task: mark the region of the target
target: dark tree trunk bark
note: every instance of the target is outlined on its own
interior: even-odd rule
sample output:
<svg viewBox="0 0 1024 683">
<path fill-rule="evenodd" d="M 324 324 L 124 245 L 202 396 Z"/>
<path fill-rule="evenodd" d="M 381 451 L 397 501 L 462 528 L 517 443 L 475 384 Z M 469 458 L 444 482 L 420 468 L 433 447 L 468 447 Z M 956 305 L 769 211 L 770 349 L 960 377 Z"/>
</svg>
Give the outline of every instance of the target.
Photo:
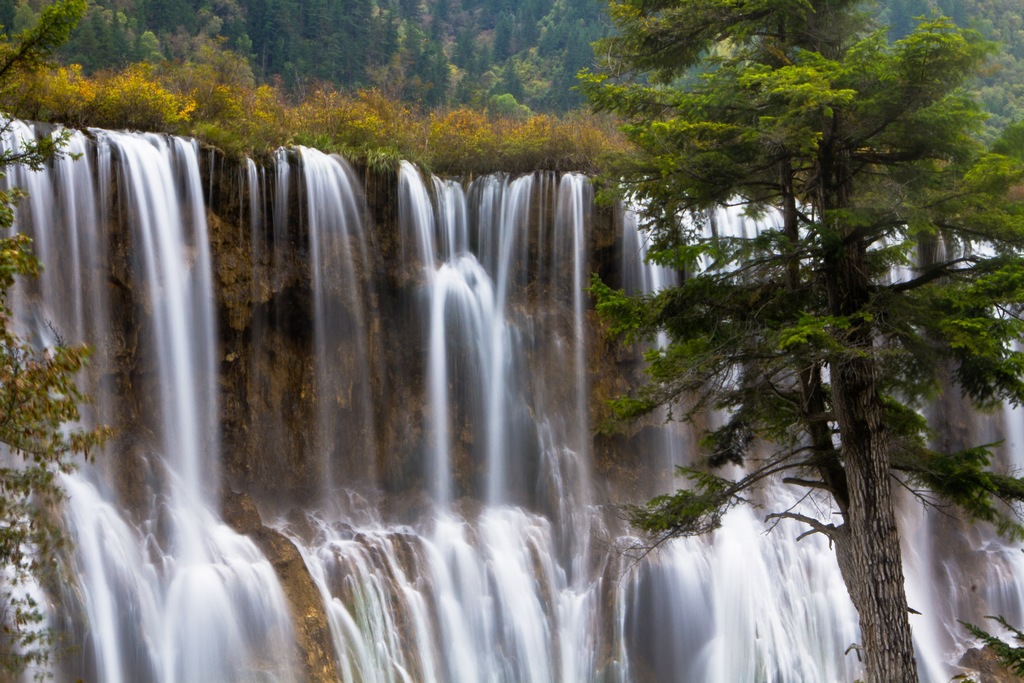
<svg viewBox="0 0 1024 683">
<path fill-rule="evenodd" d="M 872 357 L 873 334 L 869 323 L 856 323 L 842 338 L 846 349 L 831 367 L 834 416 L 838 424 L 848 500 L 844 523 L 836 539 L 837 556 L 844 580 L 859 615 L 867 683 L 917 683 L 918 679 L 910 627 L 899 538 L 892 498 L 890 453 L 883 421 L 883 407 L 876 382 L 876 365 Z M 865 245 L 852 240 L 841 248 L 841 255 L 828 274 L 830 306 L 836 315 L 848 316 L 864 309 L 868 289 L 865 275 Z"/>
<path fill-rule="evenodd" d="M 840 218 L 832 218 L 832 212 L 849 208 L 852 185 L 848 158 L 839 141 L 841 122 L 839 114 L 834 115 L 819 150 L 820 191 L 819 204 L 829 239 L 822 276 L 827 284 L 829 312 L 850 322 L 848 330 L 835 332 L 844 348 L 831 360 L 830 371 L 834 417 L 838 425 L 848 504 L 844 522 L 835 535 L 837 557 L 844 581 L 859 615 L 867 683 L 918 683 L 918 677 L 910 626 L 900 545 L 891 490 L 891 454 L 884 424 L 884 409 L 877 383 L 877 365 L 874 359 L 874 329 L 861 315 L 871 304 L 871 283 L 867 273 L 867 244 Z"/>
<path fill-rule="evenodd" d="M 842 437 L 842 451 L 849 502 L 845 521 L 836 539 L 836 552 L 843 578 L 859 616 L 867 683 L 916 683 L 918 679 L 910 627 L 898 531 L 892 502 L 890 461 L 881 421 L 881 411 L 873 376 L 873 364 L 862 359 L 856 359 L 833 369 L 834 406 Z"/>
</svg>

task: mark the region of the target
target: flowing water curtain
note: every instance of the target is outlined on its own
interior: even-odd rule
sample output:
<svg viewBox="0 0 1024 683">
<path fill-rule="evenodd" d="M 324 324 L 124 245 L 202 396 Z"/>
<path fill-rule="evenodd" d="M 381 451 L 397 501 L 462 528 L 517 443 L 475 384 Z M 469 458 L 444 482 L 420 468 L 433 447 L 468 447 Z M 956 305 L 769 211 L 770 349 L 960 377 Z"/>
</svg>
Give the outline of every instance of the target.
<svg viewBox="0 0 1024 683">
<path fill-rule="evenodd" d="M 569 446 L 557 460 L 553 476 L 559 480 L 559 501 L 569 501 L 573 510 L 579 509 L 590 502 L 591 423 L 589 412 L 589 387 L 587 366 L 586 289 L 590 272 L 589 264 L 590 248 L 589 232 L 593 193 L 589 179 L 579 174 L 565 174 L 559 181 L 550 251 L 558 265 L 552 274 L 552 286 L 563 303 L 571 302 L 571 324 L 563 331 L 564 339 L 561 346 L 568 350 L 559 364 L 565 369 L 572 369 L 564 381 L 572 388 L 571 411 L 563 417 L 567 423 L 560 427 L 565 433 L 560 439 Z"/>
<path fill-rule="evenodd" d="M 676 284 L 680 275 L 676 270 L 666 266 L 650 262 L 647 257 L 649 244 L 648 237 L 639 231 L 637 214 L 631 206 L 623 208 L 622 229 L 622 252 L 620 256 L 621 286 L 628 295 L 642 294 L 649 295 Z M 660 446 L 656 452 L 662 459 L 659 476 L 652 478 L 649 494 L 654 495 L 661 491 L 668 490 L 677 483 L 676 468 L 688 463 L 687 453 L 696 446 L 687 431 L 668 421 L 667 411 L 659 411 L 657 420 L 665 423 L 659 429 Z M 667 334 L 660 332 L 656 341 L 657 348 L 665 348 L 668 344 Z"/>
<path fill-rule="evenodd" d="M 148 280 L 125 284 L 151 296 L 151 347 L 142 351 L 158 369 L 158 413 L 146 419 L 161 426 L 161 442 L 152 445 L 157 498 L 133 517 L 102 473 L 105 465 L 87 466 L 63 480 L 69 495 L 65 518 L 73 538 L 77 578 L 62 602 L 70 611 L 52 617 L 82 649 L 59 662 L 66 675 L 108 681 L 248 680 L 265 674 L 283 682 L 295 678 L 291 626 L 277 576 L 249 540 L 228 530 L 213 513 L 218 449 L 210 260 L 195 145 L 190 141 L 97 131 L 97 169 L 117 168 L 117 189 L 107 186 L 112 176 L 100 175 L 93 193 L 65 187 L 81 181 L 79 168 L 88 168 L 88 160 L 71 169 L 59 165 L 41 173 L 52 186 L 61 214 L 56 220 L 40 221 L 41 211 L 34 211 L 25 228 L 52 244 L 73 245 L 79 254 L 105 254 L 105 229 L 95 229 L 96 199 L 116 195 L 123 200 L 121 215 L 130 217 L 138 268 Z M 54 315 L 56 328 L 74 329 L 76 320 L 103 319 L 106 304 L 91 300 L 107 289 L 104 268 L 92 262 L 81 268 L 69 267 L 64 249 L 44 252 L 44 268 L 66 280 L 44 287 L 42 306 Z M 109 357 L 110 334 L 97 334 L 98 358 Z M 78 294 L 86 298 L 67 306 Z M 77 241 L 61 231 L 79 234 Z"/>
<path fill-rule="evenodd" d="M 96 288 L 92 287 L 79 295 L 67 296 L 73 286 L 85 281 L 83 270 L 101 267 L 100 256 L 93 247 L 94 241 L 89 239 L 89 231 L 98 229 L 98 205 L 92 177 L 86 161 L 75 164 L 73 155 L 84 154 L 86 142 L 81 132 L 69 136 L 64 156 L 53 161 L 48 172 L 37 172 L 23 165 L 14 165 L 7 169 L 3 183 L 6 189 L 18 188 L 28 194 L 19 201 L 15 216 L 15 228 L 33 239 L 33 253 L 44 263 L 56 263 L 58 251 L 64 256 L 61 268 L 45 268 L 40 277 L 33 281 L 21 281 L 18 288 L 20 296 L 33 298 L 37 306 L 22 305 L 20 312 L 25 333 L 33 337 L 36 344 L 49 345 L 58 335 L 68 343 L 81 343 L 87 330 L 85 307 L 97 299 Z M 20 121 L 9 121 L 2 142 L 3 148 L 17 154 L 25 145 L 40 136 L 51 135 L 49 130 L 37 131 L 34 126 Z M 36 226 L 67 226 L 58 234 L 51 234 L 57 227 L 36 229 Z"/>
<path fill-rule="evenodd" d="M 525 373 L 519 372 L 523 365 L 520 330 L 508 325 L 510 291 L 523 286 L 528 256 L 530 205 L 534 188 L 534 176 L 524 176 L 510 180 L 502 176 L 481 178 L 483 198 L 475 212 L 479 247 L 478 258 L 491 278 L 494 290 L 494 316 L 486 350 L 488 360 L 484 426 L 485 431 L 484 502 L 493 505 L 524 502 L 528 497 L 522 471 L 512 464 L 530 461 L 528 451 L 533 449 L 533 429 L 521 381 Z"/>
<path fill-rule="evenodd" d="M 371 490 L 377 487 L 376 462 L 377 447 L 370 373 L 381 366 L 368 333 L 375 293 L 372 277 L 374 271 L 369 240 L 363 221 L 365 199 L 350 167 L 341 157 L 303 147 L 298 149 L 305 192 L 305 217 L 312 273 L 314 346 L 317 387 L 318 440 L 324 495 L 330 500 L 340 488 L 356 488 L 359 483 Z"/>
<path fill-rule="evenodd" d="M 596 557 L 566 558 L 561 535 L 544 516 L 502 503 L 503 499 L 535 503 L 540 426 L 530 414 L 540 409 L 533 394 L 542 378 L 524 350 L 551 340 L 568 345 L 568 368 L 575 368 L 572 287 L 560 288 L 543 307 L 562 296 L 559 315 L 527 315 L 526 272 L 537 269 L 530 240 L 545 219 L 544 235 L 553 235 L 554 205 L 543 212 L 530 204 L 537 178 L 487 177 L 465 193 L 447 181 L 431 178 L 429 186 L 412 166 L 402 165 L 399 196 L 404 277 L 415 277 L 417 296 L 424 320 L 428 405 L 422 417 L 428 427 L 426 451 L 433 460 L 427 480 L 435 511 L 412 527 L 392 526 L 385 520 L 353 527 L 321 521 L 314 544 L 293 535 L 325 599 L 341 666 L 353 680 L 453 680 L 520 681 L 592 680 L 603 675 L 599 650 L 622 652 L 596 627 L 615 571 L 604 577 L 587 567 L 608 564 Z M 452 466 L 454 433 L 463 438 L 468 430 L 474 436 L 470 456 L 477 475 L 460 478 Z M 498 445 L 514 492 L 491 498 L 492 455 Z M 467 520 L 453 513 L 452 502 L 469 494 L 485 501 L 484 508 Z M 506 405 L 501 428 L 535 445 L 525 451 L 504 437 L 494 439 L 490 430 Z M 570 233 L 569 252 L 577 251 L 580 240 Z M 570 382 L 569 411 L 575 403 L 575 382 Z M 469 236 L 464 238 L 463 215 L 468 216 Z M 579 268 L 570 267 L 565 278 L 577 277 Z M 566 450 L 561 436 L 552 450 Z M 565 230 L 577 230 L 567 217 Z M 533 450 L 530 458 L 514 457 Z"/>
<path fill-rule="evenodd" d="M 78 346 L 106 331 L 106 308 L 100 305 L 105 261 L 97 245 L 103 243 L 94 184 L 86 161 L 76 162 L 76 157 L 86 151 L 88 144 L 81 132 L 65 133 L 65 155 L 51 158 L 45 172 L 34 171 L 26 165 L 14 164 L 4 167 L 3 191 L 10 193 L 25 192 L 14 212 L 12 229 L 32 239 L 31 252 L 39 259 L 42 271 L 37 278 L 20 277 L 8 292 L 5 306 L 11 308 L 12 318 L 4 322 L 11 334 L 38 350 Z M 20 656 L 35 659 L 34 650 L 48 651 L 63 624 L 56 614 L 40 614 L 31 605 L 49 605 L 51 597 L 38 581 L 44 574 L 34 571 L 14 570 L 15 557 L 7 551 L 2 575 L 4 610 L 8 615 L 21 601 L 28 600 L 28 613 L 44 617 L 40 624 L 27 621 L 17 625 L 5 624 L 5 647 L 19 648 Z M 107 358 L 94 352 L 91 361 L 72 378 L 83 394 L 96 396 L 96 402 L 78 406 L 79 424 L 67 425 L 68 430 L 87 429 L 109 416 L 105 397 L 97 395 Z M 32 149 L 35 140 L 61 134 L 60 129 L 41 128 L 19 121 L 5 121 L 0 150 L 14 156 Z M 7 523 L 13 525 L 21 502 L 18 483 L 5 481 L 4 494 Z M 5 469 L 21 470 L 25 461 L 0 444 L 0 459 Z M 47 660 L 29 663 L 29 671 L 34 671 L 37 664 L 52 667 L 52 656 Z M 35 644 L 21 640 L 31 632 L 43 638 Z M 45 487 L 34 486 L 33 498 L 46 494 Z M 27 426 L 27 421 L 13 414 L 14 423 Z M 40 471 L 46 458 L 29 467 Z M 21 550 L 31 555 L 34 549 L 22 546 Z M 49 558 L 32 558 L 46 565 Z M 34 542 L 29 532 L 25 544 Z M 10 358 L 4 365 L 12 371 Z M 59 552 L 57 546 L 46 552 Z M 21 516 L 21 523 L 31 519 Z M 31 520 L 34 528 L 40 521 Z M 60 557 L 60 567 L 66 558 Z"/>
<path fill-rule="evenodd" d="M 466 281 L 459 277 L 437 253 L 437 222 L 428 190 L 417 168 L 409 162 L 402 162 L 399 172 L 398 212 L 403 275 L 411 278 L 422 293 L 420 299 L 427 302 L 427 311 L 419 317 L 426 319 L 426 337 L 419 345 L 427 350 L 428 385 L 425 421 L 428 429 L 428 442 L 424 445 L 427 487 L 434 503 L 443 509 L 448 507 L 453 500 L 452 431 L 450 413 L 447 340 L 449 335 L 445 322 L 450 298 L 460 316 L 456 322 L 463 317 L 479 334 L 481 313 L 473 304 L 480 301 Z M 455 224 L 444 221 L 441 228 L 443 256 L 453 256 L 455 249 Z M 451 337 L 457 342 L 462 338 L 460 326 L 453 326 Z M 469 363 L 473 361 L 472 346 L 462 349 L 469 352 Z M 439 181 L 434 190 L 444 190 L 444 184 Z M 448 211 L 441 211 L 442 218 L 448 218 Z M 449 195 L 442 191 L 441 198 L 450 199 Z"/>
<path fill-rule="evenodd" d="M 286 332 L 299 307 L 295 301 L 274 296 L 294 282 L 301 272 L 304 280 L 309 281 L 308 247 L 297 235 L 297 225 L 290 225 L 300 214 L 297 181 L 299 175 L 293 167 L 297 157 L 297 151 L 280 148 L 274 151 L 270 168 L 259 167 L 258 183 L 253 182 L 251 168 L 246 171 L 249 200 L 249 262 L 238 261 L 239 279 L 252 278 L 248 310 L 241 306 L 230 311 L 232 326 L 244 327 L 246 313 L 251 315 L 248 344 L 234 352 L 238 356 L 229 360 L 249 363 L 239 371 L 245 376 L 246 411 L 251 415 L 316 414 L 312 399 L 307 402 L 300 400 L 305 391 L 289 392 L 281 390 L 282 376 L 304 372 L 294 364 L 282 362 L 281 348 L 287 346 Z M 249 460 L 245 465 L 253 481 L 281 475 L 275 464 L 280 454 L 302 454 L 302 463 L 317 461 L 320 472 L 326 466 L 310 436 L 318 433 L 315 427 L 298 436 L 289 435 L 281 419 L 262 419 L 253 422 L 243 434 L 233 435 L 245 445 L 234 450 L 238 457 L 247 452 L 265 452 L 268 457 Z M 328 482 L 320 478 L 313 481 L 312 465 L 290 467 L 290 477 L 303 479 L 309 489 L 326 495 Z"/>
<path fill-rule="evenodd" d="M 464 186 L 456 180 L 432 176 L 431 180 L 437 205 L 436 213 L 440 236 L 441 252 L 441 259 L 445 262 L 453 261 L 456 257 L 470 253 L 469 223 Z M 403 167 L 403 172 L 409 173 L 408 167 Z"/>
<path fill-rule="evenodd" d="M 263 241 L 263 202 L 265 178 L 265 168 L 258 166 L 252 158 L 245 157 L 244 180 L 243 185 L 247 202 L 240 202 L 240 227 L 244 230 L 245 226 L 249 226 L 249 234 L 250 244 L 254 249 L 258 242 Z M 253 264 L 260 263 L 255 252 Z"/>
</svg>

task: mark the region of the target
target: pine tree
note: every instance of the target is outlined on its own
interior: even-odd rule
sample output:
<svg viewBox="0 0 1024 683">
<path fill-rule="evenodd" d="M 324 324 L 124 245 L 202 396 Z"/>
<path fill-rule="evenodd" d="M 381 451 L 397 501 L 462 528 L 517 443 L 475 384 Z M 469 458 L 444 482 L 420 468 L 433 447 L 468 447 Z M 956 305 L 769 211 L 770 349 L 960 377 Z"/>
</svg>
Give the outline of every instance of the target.
<svg viewBox="0 0 1024 683">
<path fill-rule="evenodd" d="M 823 518 L 802 510 L 776 510 L 768 518 L 796 520 L 830 539 L 853 603 L 859 613 L 867 680 L 873 683 L 917 681 L 892 490 L 894 479 L 928 487 L 975 518 L 996 522 L 1004 532 L 1020 535 L 1021 528 L 1000 501 L 1021 501 L 1024 483 L 988 471 L 990 452 L 984 446 L 946 454 L 928 446 L 928 428 L 917 410 L 938 393 L 947 374 L 965 397 L 982 406 L 1024 401 L 1021 306 L 1024 302 L 1024 206 L 1007 201 L 1008 191 L 1023 178 L 1019 163 L 981 148 L 974 138 L 983 118 L 961 87 L 993 50 L 977 35 L 941 18 L 925 18 L 904 38 L 890 45 L 885 27 L 873 27 L 863 4 L 855 0 L 617 0 L 610 7 L 620 33 L 600 44 L 596 54 L 609 60 L 607 74 L 584 74 L 584 88 L 595 107 L 627 117 L 626 131 L 641 152 L 608 173 L 639 203 L 651 240 L 650 258 L 688 274 L 680 285 L 650 296 L 629 297 L 594 281 L 599 310 L 630 343 L 666 333 L 670 344 L 649 354 L 649 382 L 640 393 L 613 402 L 616 417 L 627 419 L 669 404 L 684 420 L 721 410 L 725 424 L 706 433 L 707 467 L 691 470 L 692 486 L 630 509 L 633 522 L 652 533 L 650 543 L 715 530 L 727 508 L 744 502 L 749 490 L 772 479 L 827 499 L 839 518 Z M 747 239 L 710 234 L 699 225 L 709 208 L 742 204 L 753 215 L 776 211 L 779 225 Z M 729 480 L 710 471 L 723 463 L 744 463 L 745 476 Z M 917 267 L 913 277 L 890 281 L 896 265 Z"/>
</svg>

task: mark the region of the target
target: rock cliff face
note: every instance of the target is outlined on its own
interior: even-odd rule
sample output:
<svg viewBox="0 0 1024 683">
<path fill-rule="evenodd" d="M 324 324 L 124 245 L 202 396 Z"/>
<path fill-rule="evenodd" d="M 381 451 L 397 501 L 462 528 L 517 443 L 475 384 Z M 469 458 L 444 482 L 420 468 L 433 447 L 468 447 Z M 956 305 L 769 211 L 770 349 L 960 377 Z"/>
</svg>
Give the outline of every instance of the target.
<svg viewBox="0 0 1024 683">
<path fill-rule="evenodd" d="M 324 471 L 312 455 L 331 446 L 317 441 L 318 402 L 331 402 L 336 423 L 328 439 L 349 446 L 360 431 L 357 389 L 350 384 L 336 387 L 337 396 L 317 396 L 313 283 L 309 261 L 309 227 L 303 207 L 303 174 L 291 172 L 282 187 L 271 173 L 254 188 L 247 183 L 245 167 L 220 159 L 215 150 L 207 150 L 200 168 L 213 175 L 203 181 L 209 195 L 207 211 L 215 273 L 220 343 L 221 417 L 226 488 L 282 505 L 302 504 L 320 493 Z M 377 485 L 390 498 L 415 498 L 424 488 L 421 458 L 424 448 L 427 396 L 424 316 L 422 309 L 423 265 L 414 255 L 400 224 L 397 173 L 362 170 L 357 181 L 365 190 L 361 219 L 366 227 L 368 263 L 356 262 L 355 284 L 367 295 L 362 311 L 348 311 L 343 291 L 330 294 L 330 307 L 339 315 L 363 318 L 366 328 L 335 344 L 341 374 L 358 375 L 355 369 L 365 356 L 369 361 L 369 394 L 376 434 L 355 439 L 369 450 L 359 453 L 336 451 L 333 457 L 349 482 Z M 610 353 L 593 312 L 586 313 L 591 410 L 597 415 L 606 399 L 626 387 L 618 353 Z M 588 269 L 614 281 L 619 269 L 621 230 L 612 207 L 591 210 L 587 239 Z M 513 307 L 536 319 L 571 321 L 572 292 L 563 291 L 553 298 L 550 282 L 524 279 L 510 295 Z M 571 268 L 571 254 L 548 254 L 540 233 L 533 232 L 523 250 L 521 269 L 539 269 L 546 260 L 553 267 Z M 555 210 L 554 179 L 547 179 L 548 189 L 533 194 L 528 212 L 551 224 Z M 602 446 L 609 468 L 622 454 Z M 548 366 L 543 374 L 554 379 L 567 369 Z M 574 398 L 564 393 L 555 402 L 568 406 Z M 288 159 L 299 170 L 301 162 L 292 151 Z M 336 290 L 345 287 L 344 275 L 337 275 Z M 287 211 L 284 227 L 271 224 L 280 218 Z M 469 482 L 460 483 L 460 491 L 473 489 Z"/>
</svg>

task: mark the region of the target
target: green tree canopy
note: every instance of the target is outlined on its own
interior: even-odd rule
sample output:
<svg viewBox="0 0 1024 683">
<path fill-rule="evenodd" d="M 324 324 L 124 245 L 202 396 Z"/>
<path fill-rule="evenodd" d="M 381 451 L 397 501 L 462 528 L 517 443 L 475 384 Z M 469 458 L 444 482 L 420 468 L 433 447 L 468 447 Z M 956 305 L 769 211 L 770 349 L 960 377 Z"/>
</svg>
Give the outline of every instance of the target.
<svg viewBox="0 0 1024 683">
<path fill-rule="evenodd" d="M 984 118 L 962 87 L 994 50 L 977 34 L 942 18 L 926 17 L 903 38 L 890 44 L 885 27 L 873 26 L 864 3 L 853 0 L 616 0 L 610 13 L 621 33 L 599 44 L 597 53 L 608 60 L 605 73 L 583 75 L 583 87 L 595 108 L 619 113 L 640 153 L 617 163 L 608 176 L 636 200 L 651 240 L 650 259 L 685 272 L 682 284 L 654 294 L 631 297 L 594 281 L 599 309 L 629 343 L 667 333 L 668 346 L 649 353 L 649 382 L 640 392 L 613 402 L 616 417 L 629 418 L 667 404 L 686 420 L 715 410 L 726 416 L 722 426 L 705 434 L 709 466 L 742 462 L 747 474 L 735 481 L 702 469 L 692 472 L 692 486 L 630 510 L 634 521 L 653 534 L 651 542 L 714 530 L 726 508 L 744 501 L 747 490 L 771 479 L 829 498 L 837 520 L 789 509 L 768 516 L 795 519 L 832 539 L 846 585 L 860 617 L 867 681 L 917 681 L 891 487 L 894 477 L 928 487 L 972 515 L 1019 535 L 1020 525 L 1001 501 L 1020 501 L 1024 484 L 990 472 L 988 447 L 942 453 L 929 445 L 930 431 L 918 411 L 950 383 L 980 406 L 1024 400 L 1021 306 L 1024 301 L 1024 207 L 1006 199 L 1023 174 L 1018 160 L 986 151 L 974 138 Z M 744 238 L 716 233 L 705 225 L 708 210 L 737 204 L 753 215 L 777 212 L 778 226 Z M 894 266 L 912 267 L 913 276 L 892 279 Z"/>
</svg>

